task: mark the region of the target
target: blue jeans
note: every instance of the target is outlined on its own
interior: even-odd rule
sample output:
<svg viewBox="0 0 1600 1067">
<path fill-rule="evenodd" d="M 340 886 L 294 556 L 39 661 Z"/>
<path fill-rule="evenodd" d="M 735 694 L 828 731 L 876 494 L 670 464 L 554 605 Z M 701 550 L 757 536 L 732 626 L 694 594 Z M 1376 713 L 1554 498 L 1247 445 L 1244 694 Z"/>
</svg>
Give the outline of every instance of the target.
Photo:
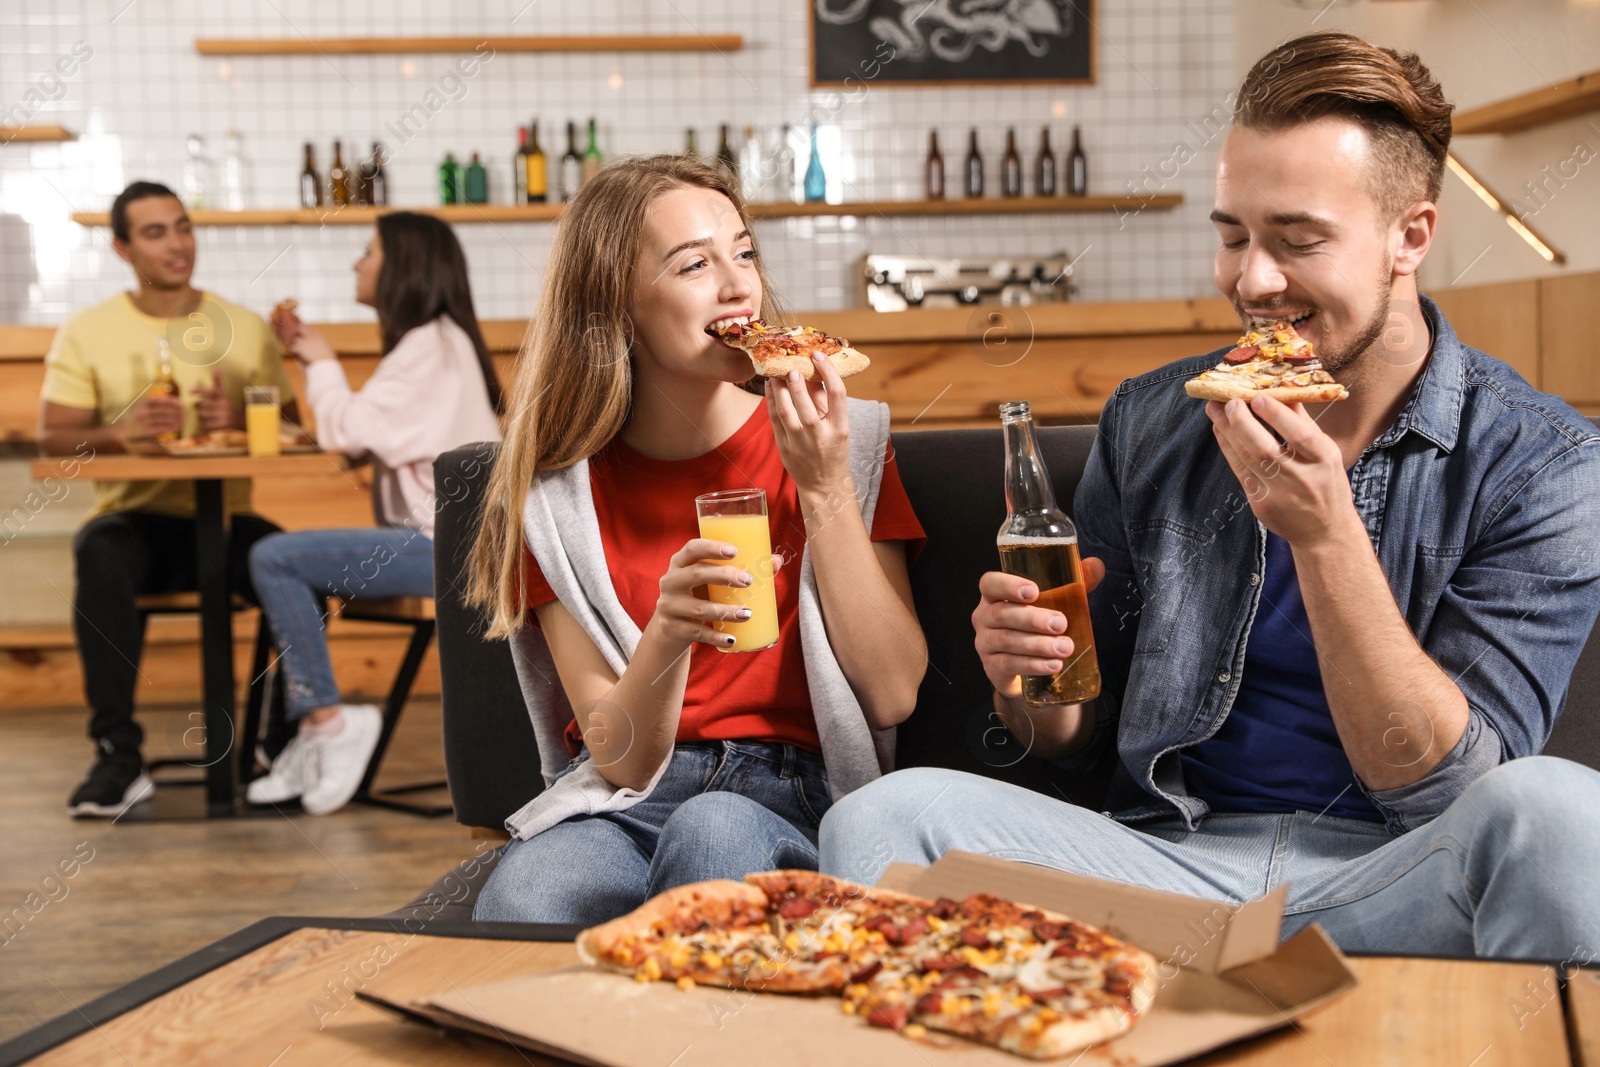
<svg viewBox="0 0 1600 1067">
<path fill-rule="evenodd" d="M 923 768 L 893 773 L 847 796 L 830 812 L 821 829 L 820 864 L 825 873 L 871 883 L 892 860 L 928 864 L 950 849 L 960 849 L 1208 899 L 1242 902 L 1289 882 L 1283 937 L 1315 921 L 1345 950 L 1392 953 L 1588 961 L 1600 946 L 1600 772 L 1554 757 L 1528 757 L 1501 764 L 1472 783 L 1437 819 L 1395 838 L 1379 824 L 1307 814 L 1209 814 L 1195 832 L 1185 831 L 1178 817 L 1134 825 L 1015 786 L 962 772 Z"/>
<path fill-rule="evenodd" d="M 286 711 L 291 720 L 302 718 L 316 708 L 340 704 L 342 697 L 333 675 L 326 639 L 324 597 L 332 596 L 354 599 L 433 595 L 432 540 L 407 526 L 276 533 L 257 542 L 250 552 L 250 576 L 274 636 L 286 689 Z"/>
<path fill-rule="evenodd" d="M 506 847 L 475 905 L 475 920 L 597 924 L 627 913 L 657 893 L 685 884 L 717 878 L 740 879 L 749 872 L 777 869 L 816 869 L 818 824 L 832 802 L 821 755 L 785 744 L 720 741 L 678 745 L 664 774 L 650 795 L 622 812 L 570 818 L 529 839 L 513 839 Z M 586 750 L 563 774 L 589 758 Z"/>
</svg>

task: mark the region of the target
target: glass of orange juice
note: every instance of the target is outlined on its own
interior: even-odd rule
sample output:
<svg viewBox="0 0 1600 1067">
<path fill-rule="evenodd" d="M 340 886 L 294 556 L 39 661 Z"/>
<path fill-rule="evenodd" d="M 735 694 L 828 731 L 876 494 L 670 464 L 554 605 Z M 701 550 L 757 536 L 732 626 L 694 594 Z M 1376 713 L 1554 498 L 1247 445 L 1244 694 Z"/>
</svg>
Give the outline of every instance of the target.
<svg viewBox="0 0 1600 1067">
<path fill-rule="evenodd" d="M 275 386 L 246 386 L 244 390 L 246 409 L 246 426 L 248 451 L 251 456 L 274 456 L 280 454 L 281 448 L 279 433 L 280 425 L 279 389 Z"/>
<path fill-rule="evenodd" d="M 778 641 L 778 621 L 769 523 L 764 489 L 752 488 L 722 491 L 698 496 L 695 500 L 701 537 L 734 545 L 738 553 L 730 560 L 714 560 L 709 562 L 728 563 L 752 575 L 755 581 L 748 587 L 709 585 L 708 596 L 713 603 L 746 607 L 752 612 L 751 618 L 742 622 L 717 621 L 712 624 L 718 631 L 735 635 L 733 646 L 713 646 L 723 652 L 755 651 L 772 647 Z"/>
</svg>

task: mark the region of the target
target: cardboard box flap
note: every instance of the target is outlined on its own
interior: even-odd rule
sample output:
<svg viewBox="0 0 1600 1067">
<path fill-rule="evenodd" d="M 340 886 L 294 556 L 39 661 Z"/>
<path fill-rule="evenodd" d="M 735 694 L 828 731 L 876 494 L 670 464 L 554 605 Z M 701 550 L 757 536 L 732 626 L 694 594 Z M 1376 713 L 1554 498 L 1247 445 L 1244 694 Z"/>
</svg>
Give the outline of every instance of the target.
<svg viewBox="0 0 1600 1067">
<path fill-rule="evenodd" d="M 1061 913 L 1076 920 L 1101 927 L 1149 952 L 1160 960 L 1213 974 L 1268 956 L 1277 949 L 1287 885 L 1281 886 L 1262 898 L 1238 904 L 1196 898 L 1062 872 L 1034 865 L 952 850 L 903 888 L 920 896 L 961 898 L 982 891 Z"/>
</svg>

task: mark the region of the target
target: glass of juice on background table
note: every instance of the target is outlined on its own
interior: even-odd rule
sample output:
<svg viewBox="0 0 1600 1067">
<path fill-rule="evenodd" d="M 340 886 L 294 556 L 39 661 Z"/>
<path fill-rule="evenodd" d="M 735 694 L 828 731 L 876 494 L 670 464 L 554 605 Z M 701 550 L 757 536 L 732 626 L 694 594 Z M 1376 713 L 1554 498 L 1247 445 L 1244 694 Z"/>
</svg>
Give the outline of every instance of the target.
<svg viewBox="0 0 1600 1067">
<path fill-rule="evenodd" d="M 280 425 L 279 389 L 275 386 L 247 386 L 244 390 L 246 409 L 246 422 L 248 453 L 253 456 L 272 456 L 280 454 L 281 448 L 279 435 Z"/>
<path fill-rule="evenodd" d="M 723 491 L 699 496 L 695 500 L 701 537 L 733 545 L 739 550 L 731 560 L 716 559 L 710 562 L 727 563 L 752 575 L 755 581 L 748 587 L 709 585 L 708 597 L 714 603 L 747 607 L 753 616 L 744 622 L 716 621 L 712 626 L 719 631 L 735 635 L 736 641 L 731 647 L 715 646 L 721 652 L 754 651 L 772 647 L 778 640 L 778 618 L 774 583 L 770 531 L 764 490 L 753 488 Z"/>
</svg>

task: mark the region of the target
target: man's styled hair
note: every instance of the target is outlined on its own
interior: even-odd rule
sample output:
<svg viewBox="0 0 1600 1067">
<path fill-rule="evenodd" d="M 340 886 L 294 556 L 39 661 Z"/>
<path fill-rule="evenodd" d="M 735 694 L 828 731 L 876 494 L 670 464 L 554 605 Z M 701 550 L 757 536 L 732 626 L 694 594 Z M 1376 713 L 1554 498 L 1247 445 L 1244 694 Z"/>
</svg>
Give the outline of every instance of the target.
<svg viewBox="0 0 1600 1067">
<path fill-rule="evenodd" d="M 117 196 L 112 205 L 110 213 L 110 223 L 114 237 L 124 242 L 130 239 L 127 216 L 128 205 L 142 199 L 157 197 L 169 197 L 182 200 L 171 189 L 160 183 L 141 180 L 130 184 Z"/>
<path fill-rule="evenodd" d="M 1294 39 L 1268 52 L 1251 69 L 1241 85 L 1233 122 L 1241 128 L 1269 132 L 1329 117 L 1348 119 L 1366 130 L 1373 147 L 1375 196 L 1390 220 L 1418 200 L 1438 201 L 1452 127 L 1453 105 L 1445 99 L 1440 86 L 1416 54 L 1378 47 L 1354 35 L 1321 31 Z"/>
</svg>

